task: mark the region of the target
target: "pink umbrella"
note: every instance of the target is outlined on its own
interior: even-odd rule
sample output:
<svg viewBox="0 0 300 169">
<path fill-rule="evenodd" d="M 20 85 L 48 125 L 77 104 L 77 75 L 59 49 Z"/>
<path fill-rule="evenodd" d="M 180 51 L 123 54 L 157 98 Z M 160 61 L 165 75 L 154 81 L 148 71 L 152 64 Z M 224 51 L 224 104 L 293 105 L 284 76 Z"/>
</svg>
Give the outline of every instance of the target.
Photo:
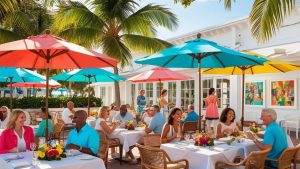
<svg viewBox="0 0 300 169">
<path fill-rule="evenodd" d="M 49 75 L 49 69 L 65 69 L 88 68 L 113 67 L 117 66 L 117 61 L 114 59 L 101 54 L 94 51 L 75 44 L 65 41 L 67 40 L 50 35 L 50 31 L 46 31 L 46 34 L 35 36 L 28 37 L 27 39 L 19 40 L 2 44 L 0 46 L 0 66 L 9 66 L 26 68 L 39 69 L 46 69 L 46 112 L 48 112 L 48 97 Z M 48 124 L 46 124 L 46 140 L 48 140 Z M 48 119 L 46 119 L 46 123 L 48 123 Z"/>
<path fill-rule="evenodd" d="M 166 68 L 157 67 L 150 70 L 140 74 L 132 77 L 128 79 L 129 81 L 136 82 L 152 82 L 159 81 L 160 85 L 160 92 L 162 89 L 162 85 L 161 81 L 179 80 L 183 80 L 192 79 L 192 77 L 185 75 L 175 71 L 170 70 Z"/>
</svg>

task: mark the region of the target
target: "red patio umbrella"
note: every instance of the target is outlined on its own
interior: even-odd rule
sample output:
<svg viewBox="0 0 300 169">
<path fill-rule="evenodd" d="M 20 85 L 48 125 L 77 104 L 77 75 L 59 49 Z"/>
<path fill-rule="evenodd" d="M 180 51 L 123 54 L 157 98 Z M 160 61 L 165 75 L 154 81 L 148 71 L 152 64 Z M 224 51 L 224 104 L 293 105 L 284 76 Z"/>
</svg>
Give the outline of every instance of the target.
<svg viewBox="0 0 300 169">
<path fill-rule="evenodd" d="M 170 70 L 166 68 L 157 67 L 150 70 L 137 75 L 130 78 L 127 80 L 134 82 L 152 82 L 159 81 L 160 85 L 160 92 L 162 89 L 162 85 L 161 81 L 179 80 L 183 80 L 192 79 L 192 77 L 188 76 L 178 72 Z"/>
<path fill-rule="evenodd" d="M 45 83 L 41 82 L 17 82 L 19 83 L 14 83 L 13 82 L 12 87 L 18 87 L 33 88 L 46 88 L 46 83 L 44 82 Z M 47 87 L 52 88 L 57 88 L 61 86 L 58 82 L 53 83 L 50 79 L 49 86 Z"/>
<path fill-rule="evenodd" d="M 113 67 L 117 66 L 117 61 L 114 59 L 94 51 L 75 44 L 58 37 L 50 35 L 50 31 L 46 31 L 46 34 L 36 36 L 32 36 L 25 39 L 15 41 L 6 43 L 0 45 L 0 66 L 9 66 L 26 68 L 39 69 L 46 69 L 46 99 L 45 104 L 47 114 L 48 112 L 48 97 L 49 75 L 49 69 L 65 69 L 88 68 Z M 46 124 L 46 140 L 48 140 L 48 124 Z M 46 119 L 46 123 L 48 123 L 48 119 Z"/>
</svg>

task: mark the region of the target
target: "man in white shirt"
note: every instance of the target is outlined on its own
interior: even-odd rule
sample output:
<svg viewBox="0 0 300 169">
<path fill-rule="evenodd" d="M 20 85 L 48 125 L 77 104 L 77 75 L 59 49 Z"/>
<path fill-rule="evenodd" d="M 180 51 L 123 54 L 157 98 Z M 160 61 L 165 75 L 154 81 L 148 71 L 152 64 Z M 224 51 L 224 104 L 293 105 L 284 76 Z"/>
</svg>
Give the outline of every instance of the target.
<svg viewBox="0 0 300 169">
<path fill-rule="evenodd" d="M 8 121 L 9 117 L 9 112 L 10 114 L 8 107 L 4 106 L 3 105 L 0 109 L 0 110 L 2 114 L 2 119 L 0 121 L 0 128 L 2 129 L 6 129 L 6 125 Z"/>
<path fill-rule="evenodd" d="M 67 108 L 63 110 L 65 111 L 62 112 L 62 120 L 63 120 L 65 124 L 69 124 L 72 123 L 72 120 L 74 116 L 75 111 L 74 108 L 74 103 L 71 101 L 70 100 L 67 104 Z"/>
</svg>

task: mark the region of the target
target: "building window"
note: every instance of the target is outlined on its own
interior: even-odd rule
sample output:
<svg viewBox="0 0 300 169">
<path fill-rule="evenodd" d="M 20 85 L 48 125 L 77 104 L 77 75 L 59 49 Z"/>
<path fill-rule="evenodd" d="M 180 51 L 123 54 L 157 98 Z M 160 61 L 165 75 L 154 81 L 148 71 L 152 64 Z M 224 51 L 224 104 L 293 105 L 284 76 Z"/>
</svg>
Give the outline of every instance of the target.
<svg viewBox="0 0 300 169">
<path fill-rule="evenodd" d="M 102 100 L 105 98 L 106 94 L 106 87 L 100 87 L 100 98 L 102 98 Z"/>
<path fill-rule="evenodd" d="M 219 100 L 220 98 L 220 103 L 219 108 L 224 108 L 229 107 L 230 103 L 230 80 L 228 79 L 217 79 L 216 86 L 216 92 L 218 96 Z"/>
<path fill-rule="evenodd" d="M 215 78 L 213 79 L 206 79 L 202 81 L 203 87 L 202 89 L 203 93 L 202 98 L 203 96 L 203 108 L 205 108 L 205 100 L 206 98 L 209 94 L 209 89 L 213 87 L 214 88 L 216 89 L 216 93 L 220 101 L 220 105 L 218 105 L 218 108 L 225 108 L 229 106 L 230 104 L 230 80 L 225 78 Z"/>
<path fill-rule="evenodd" d="M 156 90 L 157 94 L 157 98 L 160 98 L 161 92 L 162 89 L 163 91 L 163 82 L 159 83 L 158 81 L 157 84 Z M 160 86 L 161 84 L 161 88 Z"/>
<path fill-rule="evenodd" d="M 131 97 L 132 101 L 132 105 L 133 107 L 135 103 L 136 104 L 137 93 L 135 89 L 136 85 L 137 84 L 131 84 L 131 88 L 132 94 L 131 92 L 132 99 Z"/>
<path fill-rule="evenodd" d="M 146 83 L 146 91 L 145 89 L 146 97 L 145 95 L 146 99 L 146 105 L 149 106 L 153 105 L 153 83 Z"/>
<path fill-rule="evenodd" d="M 181 105 L 182 109 L 186 110 L 189 104 L 194 104 L 194 80 L 190 80 L 186 81 L 181 81 Z"/>
<path fill-rule="evenodd" d="M 176 82 L 168 82 L 168 102 L 171 102 L 176 103 Z M 173 107 L 176 105 L 170 105 L 171 107 L 174 106 Z"/>
</svg>

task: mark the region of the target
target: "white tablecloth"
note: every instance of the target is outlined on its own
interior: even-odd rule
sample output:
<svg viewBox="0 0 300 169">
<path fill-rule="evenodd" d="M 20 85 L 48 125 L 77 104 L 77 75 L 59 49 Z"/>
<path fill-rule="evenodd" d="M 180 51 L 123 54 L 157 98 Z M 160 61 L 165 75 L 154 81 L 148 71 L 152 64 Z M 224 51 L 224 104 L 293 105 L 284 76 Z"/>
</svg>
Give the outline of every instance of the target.
<svg viewBox="0 0 300 169">
<path fill-rule="evenodd" d="M 146 134 L 143 128 L 136 128 L 136 130 L 129 130 L 121 128 L 117 128 L 113 133 L 108 136 L 111 138 L 116 138 L 120 139 L 121 144 L 123 144 L 123 149 L 127 152 L 129 151 L 129 147 L 136 144 L 137 143 L 141 143 L 142 141 L 142 137 Z"/>
<path fill-rule="evenodd" d="M 222 160 L 223 161 L 233 161 L 236 156 L 243 156 L 244 154 L 243 148 L 234 146 L 232 146 L 225 144 L 220 144 L 215 146 L 211 149 L 207 147 L 203 147 L 197 146 L 190 142 L 190 143 L 186 142 L 181 142 L 162 144 L 160 148 L 166 151 L 169 156 L 172 160 L 187 159 L 189 162 L 189 168 L 192 169 L 214 169 L 216 161 Z"/>
<path fill-rule="evenodd" d="M 40 169 L 91 169 L 105 169 L 105 167 L 104 163 L 102 159 L 85 154 L 84 154 L 73 157 L 70 157 L 64 158 L 60 161 L 45 161 L 39 160 L 40 163 L 37 168 Z M 32 162 L 32 152 L 26 152 L 21 154 L 24 155 L 24 159 L 13 160 L 9 162 L 3 161 L 8 157 L 6 156 L 10 156 L 13 154 L 6 154 L 0 155 L 0 163 L 1 169 L 13 169 L 13 164 L 23 162 L 31 164 Z M 29 166 L 25 169 L 32 169 L 35 167 L 31 166 Z M 83 157 L 87 157 L 88 156 L 92 157 L 90 158 L 92 159 L 86 159 L 88 158 L 83 159 Z"/>
</svg>

